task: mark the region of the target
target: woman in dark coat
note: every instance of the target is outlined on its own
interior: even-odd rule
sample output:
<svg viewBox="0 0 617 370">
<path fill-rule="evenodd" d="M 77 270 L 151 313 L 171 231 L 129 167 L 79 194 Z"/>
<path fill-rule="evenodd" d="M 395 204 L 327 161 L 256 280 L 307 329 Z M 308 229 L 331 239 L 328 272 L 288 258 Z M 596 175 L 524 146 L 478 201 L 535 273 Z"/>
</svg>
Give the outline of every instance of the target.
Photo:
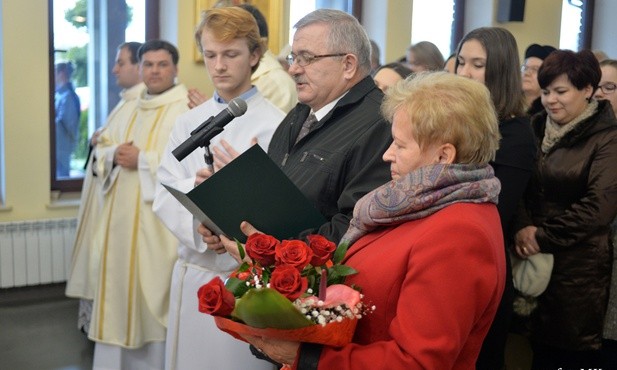
<svg viewBox="0 0 617 370">
<path fill-rule="evenodd" d="M 601 368 L 602 327 L 606 308 L 611 270 L 610 224 L 617 214 L 617 121 L 609 103 L 592 99 L 601 77 L 599 64 L 591 52 L 585 50 L 577 53 L 567 50 L 557 50 L 547 57 L 539 70 L 538 78 L 542 91 L 542 102 L 546 111 L 534 117 L 532 124 L 539 146 L 539 160 L 525 195 L 524 211 L 519 214 L 518 231 L 516 235 L 516 253 L 523 258 L 540 252 L 554 254 L 554 264 L 550 282 L 545 292 L 539 297 L 532 328 L 533 369 L 568 368 Z"/>
<path fill-rule="evenodd" d="M 525 103 L 523 95 L 517 44 L 515 38 L 508 30 L 497 27 L 483 27 L 472 30 L 463 37 L 457 49 L 456 71 L 458 75 L 473 79 L 486 85 L 489 90 L 499 118 L 499 130 L 502 137 L 495 159 L 491 163 L 496 177 L 500 180 L 502 187 L 497 205 L 506 245 L 510 245 L 513 238 L 512 222 L 534 167 L 536 150 L 535 141 L 528 118 L 525 112 Z M 512 312 L 514 289 L 509 259 L 507 253 L 507 281 L 499 310 L 485 339 L 476 366 L 476 370 L 491 370 L 502 369 L 505 364 L 505 350 Z"/>
</svg>

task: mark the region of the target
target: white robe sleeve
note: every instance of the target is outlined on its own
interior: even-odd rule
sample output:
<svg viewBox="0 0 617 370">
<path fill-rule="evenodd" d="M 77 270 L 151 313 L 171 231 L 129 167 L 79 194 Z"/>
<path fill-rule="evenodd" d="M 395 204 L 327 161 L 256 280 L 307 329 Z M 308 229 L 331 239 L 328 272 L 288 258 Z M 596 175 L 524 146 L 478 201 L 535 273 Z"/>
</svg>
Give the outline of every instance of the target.
<svg viewBox="0 0 617 370">
<path fill-rule="evenodd" d="M 108 145 L 110 146 L 101 147 L 97 146 L 96 154 L 97 158 L 95 169 L 98 177 L 101 179 L 103 195 L 105 194 L 112 188 L 120 169 L 118 166 L 114 166 L 113 162 L 114 160 L 114 155 L 118 145 Z"/>
<path fill-rule="evenodd" d="M 172 132 L 157 172 L 156 194 L 154 199 L 153 210 L 166 226 L 176 237 L 182 245 L 202 253 L 206 250 L 206 244 L 202 242 L 194 227 L 193 218 L 192 214 L 165 189 L 161 184 L 164 184 L 186 193 L 193 189 L 195 180 L 195 171 L 191 170 L 187 163 L 190 159 L 187 157 L 181 162 L 176 159 L 171 152 L 174 149 L 182 142 L 181 134 L 175 127 Z"/>
</svg>

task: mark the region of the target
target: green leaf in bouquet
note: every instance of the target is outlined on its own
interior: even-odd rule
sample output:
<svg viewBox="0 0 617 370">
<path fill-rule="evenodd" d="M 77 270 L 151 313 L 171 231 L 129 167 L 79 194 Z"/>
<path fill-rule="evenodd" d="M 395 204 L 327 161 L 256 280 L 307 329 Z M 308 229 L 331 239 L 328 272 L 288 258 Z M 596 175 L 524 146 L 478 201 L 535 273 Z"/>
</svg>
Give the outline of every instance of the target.
<svg viewBox="0 0 617 370">
<path fill-rule="evenodd" d="M 346 254 L 349 245 L 347 242 L 343 242 L 338 245 L 333 256 L 332 260 L 334 264 L 338 264 L 342 261 Z"/>
<path fill-rule="evenodd" d="M 291 329 L 295 329 L 315 325 L 309 320 L 284 296 L 272 289 L 268 288 L 261 289 L 251 289 L 244 294 L 241 298 L 237 300 L 232 316 L 240 320 L 251 327 L 260 328 Z"/>
<path fill-rule="evenodd" d="M 345 277 L 351 275 L 356 274 L 357 270 L 353 269 L 353 268 L 346 265 L 334 265 L 328 269 L 328 285 L 337 284 L 343 282 Z"/>
<path fill-rule="evenodd" d="M 234 277 L 230 277 L 232 278 L 228 278 L 225 284 L 226 289 L 230 291 L 234 296 L 235 297 L 242 297 L 250 288 L 251 287 L 247 286 L 245 281 Z"/>
<path fill-rule="evenodd" d="M 242 244 L 239 240 L 235 239 L 239 252 L 240 260 L 244 260 L 246 254 L 244 248 Z"/>
</svg>

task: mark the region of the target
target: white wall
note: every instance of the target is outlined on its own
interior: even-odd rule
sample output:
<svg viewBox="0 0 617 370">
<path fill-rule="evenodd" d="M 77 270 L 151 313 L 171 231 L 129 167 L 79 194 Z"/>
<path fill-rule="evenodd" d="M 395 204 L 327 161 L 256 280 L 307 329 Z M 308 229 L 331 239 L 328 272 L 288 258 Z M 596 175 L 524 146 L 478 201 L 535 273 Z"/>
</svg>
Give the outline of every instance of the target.
<svg viewBox="0 0 617 370">
<path fill-rule="evenodd" d="M 382 26 L 386 23 L 387 17 L 387 3 L 379 1 L 364 1 L 362 5 L 363 14 L 361 22 L 368 34 L 369 38 L 375 41 L 380 48 L 380 57 L 379 59 L 381 64 L 385 64 L 386 38 L 387 40 L 386 28 Z"/>
<path fill-rule="evenodd" d="M 617 43 L 615 40 L 615 17 L 617 14 L 617 1 L 613 0 L 596 0 L 594 12 L 594 21 L 592 39 L 592 49 L 599 49 L 604 51 L 612 59 L 617 59 Z"/>
<path fill-rule="evenodd" d="M 466 33 L 477 28 L 482 27 L 493 26 L 494 14 L 496 14 L 495 5 L 496 0 L 467 0 L 465 3 L 465 13 L 464 32 Z"/>
</svg>

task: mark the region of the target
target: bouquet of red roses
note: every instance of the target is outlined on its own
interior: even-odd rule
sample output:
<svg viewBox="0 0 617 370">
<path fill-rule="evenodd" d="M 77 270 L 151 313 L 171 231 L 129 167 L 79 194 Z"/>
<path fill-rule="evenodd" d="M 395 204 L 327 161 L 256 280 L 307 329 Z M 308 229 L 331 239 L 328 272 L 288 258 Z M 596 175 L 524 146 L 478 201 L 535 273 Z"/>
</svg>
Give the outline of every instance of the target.
<svg viewBox="0 0 617 370">
<path fill-rule="evenodd" d="M 299 240 L 278 240 L 270 235 L 255 233 L 248 237 L 244 248 L 238 243 L 241 258 L 249 257 L 250 262 L 245 262 L 224 282 L 218 277 L 201 287 L 198 293 L 200 311 L 214 316 L 219 328 L 242 340 L 244 334 L 340 346 L 350 342 L 358 319 L 365 313 L 375 309 L 365 307 L 360 291 L 342 284 L 346 276 L 357 273 L 354 268 L 340 264 L 347 250 L 347 244 L 336 245 L 321 235 L 309 235 L 306 242 Z"/>
</svg>

